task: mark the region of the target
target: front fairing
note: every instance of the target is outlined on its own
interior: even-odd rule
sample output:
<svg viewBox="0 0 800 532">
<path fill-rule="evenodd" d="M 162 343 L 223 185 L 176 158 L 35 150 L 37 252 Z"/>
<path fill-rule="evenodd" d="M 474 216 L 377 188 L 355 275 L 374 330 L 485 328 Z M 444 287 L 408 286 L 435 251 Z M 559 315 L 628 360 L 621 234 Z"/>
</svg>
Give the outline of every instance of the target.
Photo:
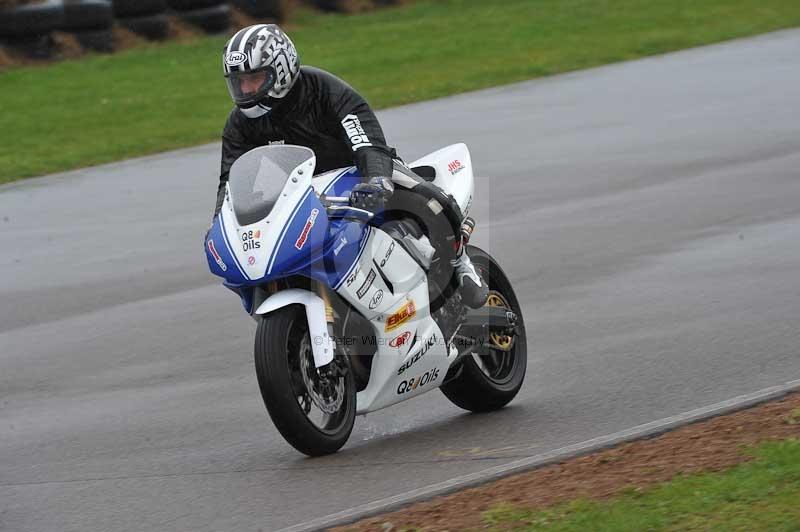
<svg viewBox="0 0 800 532">
<path fill-rule="evenodd" d="M 316 279 L 332 287 L 341 284 L 362 251 L 369 228 L 362 223 L 330 220 L 317 194 L 325 192 L 329 195 L 340 194 L 345 195 L 360 178 L 354 168 L 342 171 L 330 181 L 330 187 L 321 184 L 318 178 L 312 180 L 315 161 L 312 151 L 308 150 L 309 158 L 290 173 L 269 214 L 262 219 L 246 225 L 240 225 L 241 217 L 237 217 L 229 183 L 222 207 L 206 237 L 206 254 L 210 271 L 225 280 L 225 285 L 241 294 L 245 288 L 259 285 L 271 280 L 294 275 L 301 275 Z M 266 155 L 285 148 L 281 146 L 257 148 Z"/>
<path fill-rule="evenodd" d="M 227 184 L 223 204 L 206 237 L 206 255 L 211 273 L 223 278 L 229 286 L 250 286 L 295 273 L 321 258 L 328 230 L 328 217 L 310 183 L 316 161 L 312 151 L 304 148 L 300 154 L 305 156 L 294 169 L 281 175 L 279 168 L 270 161 L 270 157 L 280 158 L 287 148 L 298 149 L 298 147 L 270 147 L 257 148 L 245 155 L 251 163 L 260 156 L 266 162 L 261 168 L 269 168 L 278 174 L 275 179 L 286 181 L 282 184 L 274 181 L 265 185 L 257 181 L 265 177 L 260 175 L 248 184 L 245 179 Z M 243 187 L 248 188 L 251 198 L 244 198 Z M 268 201 L 262 200 L 263 208 L 255 201 L 266 195 Z M 239 193 L 239 204 L 233 191 Z"/>
</svg>

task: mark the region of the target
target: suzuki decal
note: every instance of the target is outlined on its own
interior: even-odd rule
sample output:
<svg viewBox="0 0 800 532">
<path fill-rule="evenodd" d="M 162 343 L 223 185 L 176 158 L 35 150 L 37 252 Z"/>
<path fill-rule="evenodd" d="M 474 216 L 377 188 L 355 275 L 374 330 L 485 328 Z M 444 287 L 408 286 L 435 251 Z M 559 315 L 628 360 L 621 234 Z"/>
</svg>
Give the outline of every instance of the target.
<svg viewBox="0 0 800 532">
<path fill-rule="evenodd" d="M 424 356 L 427 352 L 436 342 L 436 336 L 435 334 L 422 345 L 419 352 L 417 353 L 411 358 L 404 363 L 397 371 L 397 375 L 401 375 L 404 371 L 408 369 L 415 363 Z"/>
<path fill-rule="evenodd" d="M 369 304 L 369 309 L 374 310 L 382 301 L 384 294 L 383 290 L 379 289 L 374 295 L 371 300 Z"/>
</svg>

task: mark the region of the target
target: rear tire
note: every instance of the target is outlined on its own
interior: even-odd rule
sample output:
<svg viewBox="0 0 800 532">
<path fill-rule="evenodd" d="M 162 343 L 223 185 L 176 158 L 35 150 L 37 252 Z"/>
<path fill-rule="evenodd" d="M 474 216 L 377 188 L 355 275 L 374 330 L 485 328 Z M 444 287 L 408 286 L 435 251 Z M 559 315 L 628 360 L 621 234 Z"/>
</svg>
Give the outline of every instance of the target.
<svg viewBox="0 0 800 532">
<path fill-rule="evenodd" d="M 356 391 L 353 373 L 348 368 L 344 376 L 339 378 L 342 399 L 339 408 L 331 414 L 323 414 L 320 422 L 312 421 L 310 410 L 317 404 L 310 398 L 303 376 L 303 365 L 300 358 L 307 357 L 305 364 L 310 374 L 317 374 L 310 351 L 310 340 L 304 307 L 300 305 L 290 305 L 263 316 L 259 323 L 255 340 L 255 366 L 261 394 L 271 419 L 280 433 L 295 449 L 309 456 L 316 456 L 334 453 L 346 443 L 353 428 L 356 411 Z"/>
<path fill-rule="evenodd" d="M 519 329 L 510 351 L 506 352 L 488 347 L 482 347 L 474 354 L 466 354 L 454 369 L 454 377 L 441 386 L 441 390 L 450 401 L 461 408 L 475 412 L 487 412 L 502 408 L 516 396 L 522 386 L 527 366 L 527 348 L 524 321 L 519 304 L 507 276 L 491 256 L 475 246 L 469 246 L 466 251 L 491 291 L 498 292 L 516 314 Z"/>
</svg>

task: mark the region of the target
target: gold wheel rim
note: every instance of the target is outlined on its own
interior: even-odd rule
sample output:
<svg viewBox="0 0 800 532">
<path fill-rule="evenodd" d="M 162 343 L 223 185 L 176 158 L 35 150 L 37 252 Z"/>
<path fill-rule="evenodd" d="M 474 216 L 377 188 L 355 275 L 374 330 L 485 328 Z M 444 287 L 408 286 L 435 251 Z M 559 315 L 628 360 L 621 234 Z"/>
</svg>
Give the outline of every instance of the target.
<svg viewBox="0 0 800 532">
<path fill-rule="evenodd" d="M 514 339 L 508 335 L 503 335 L 496 333 L 491 333 L 490 338 L 493 344 L 499 349 L 505 351 L 510 351 Z M 495 291 L 490 291 L 490 293 L 485 306 L 504 308 L 508 310 L 512 310 L 510 306 L 500 293 Z"/>
</svg>

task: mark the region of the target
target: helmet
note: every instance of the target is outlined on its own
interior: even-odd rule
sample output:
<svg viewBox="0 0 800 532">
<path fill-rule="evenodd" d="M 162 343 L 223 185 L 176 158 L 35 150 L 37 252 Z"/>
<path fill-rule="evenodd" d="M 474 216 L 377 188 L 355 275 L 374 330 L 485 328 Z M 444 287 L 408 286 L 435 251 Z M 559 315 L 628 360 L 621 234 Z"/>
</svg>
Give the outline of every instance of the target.
<svg viewBox="0 0 800 532">
<path fill-rule="evenodd" d="M 253 118 L 264 115 L 275 105 L 276 101 L 286 96 L 299 77 L 300 65 L 298 55 L 294 45 L 288 36 L 276 24 L 258 24 L 241 29 L 228 41 L 223 53 L 223 67 L 228 89 L 233 100 L 246 116 Z"/>
</svg>

